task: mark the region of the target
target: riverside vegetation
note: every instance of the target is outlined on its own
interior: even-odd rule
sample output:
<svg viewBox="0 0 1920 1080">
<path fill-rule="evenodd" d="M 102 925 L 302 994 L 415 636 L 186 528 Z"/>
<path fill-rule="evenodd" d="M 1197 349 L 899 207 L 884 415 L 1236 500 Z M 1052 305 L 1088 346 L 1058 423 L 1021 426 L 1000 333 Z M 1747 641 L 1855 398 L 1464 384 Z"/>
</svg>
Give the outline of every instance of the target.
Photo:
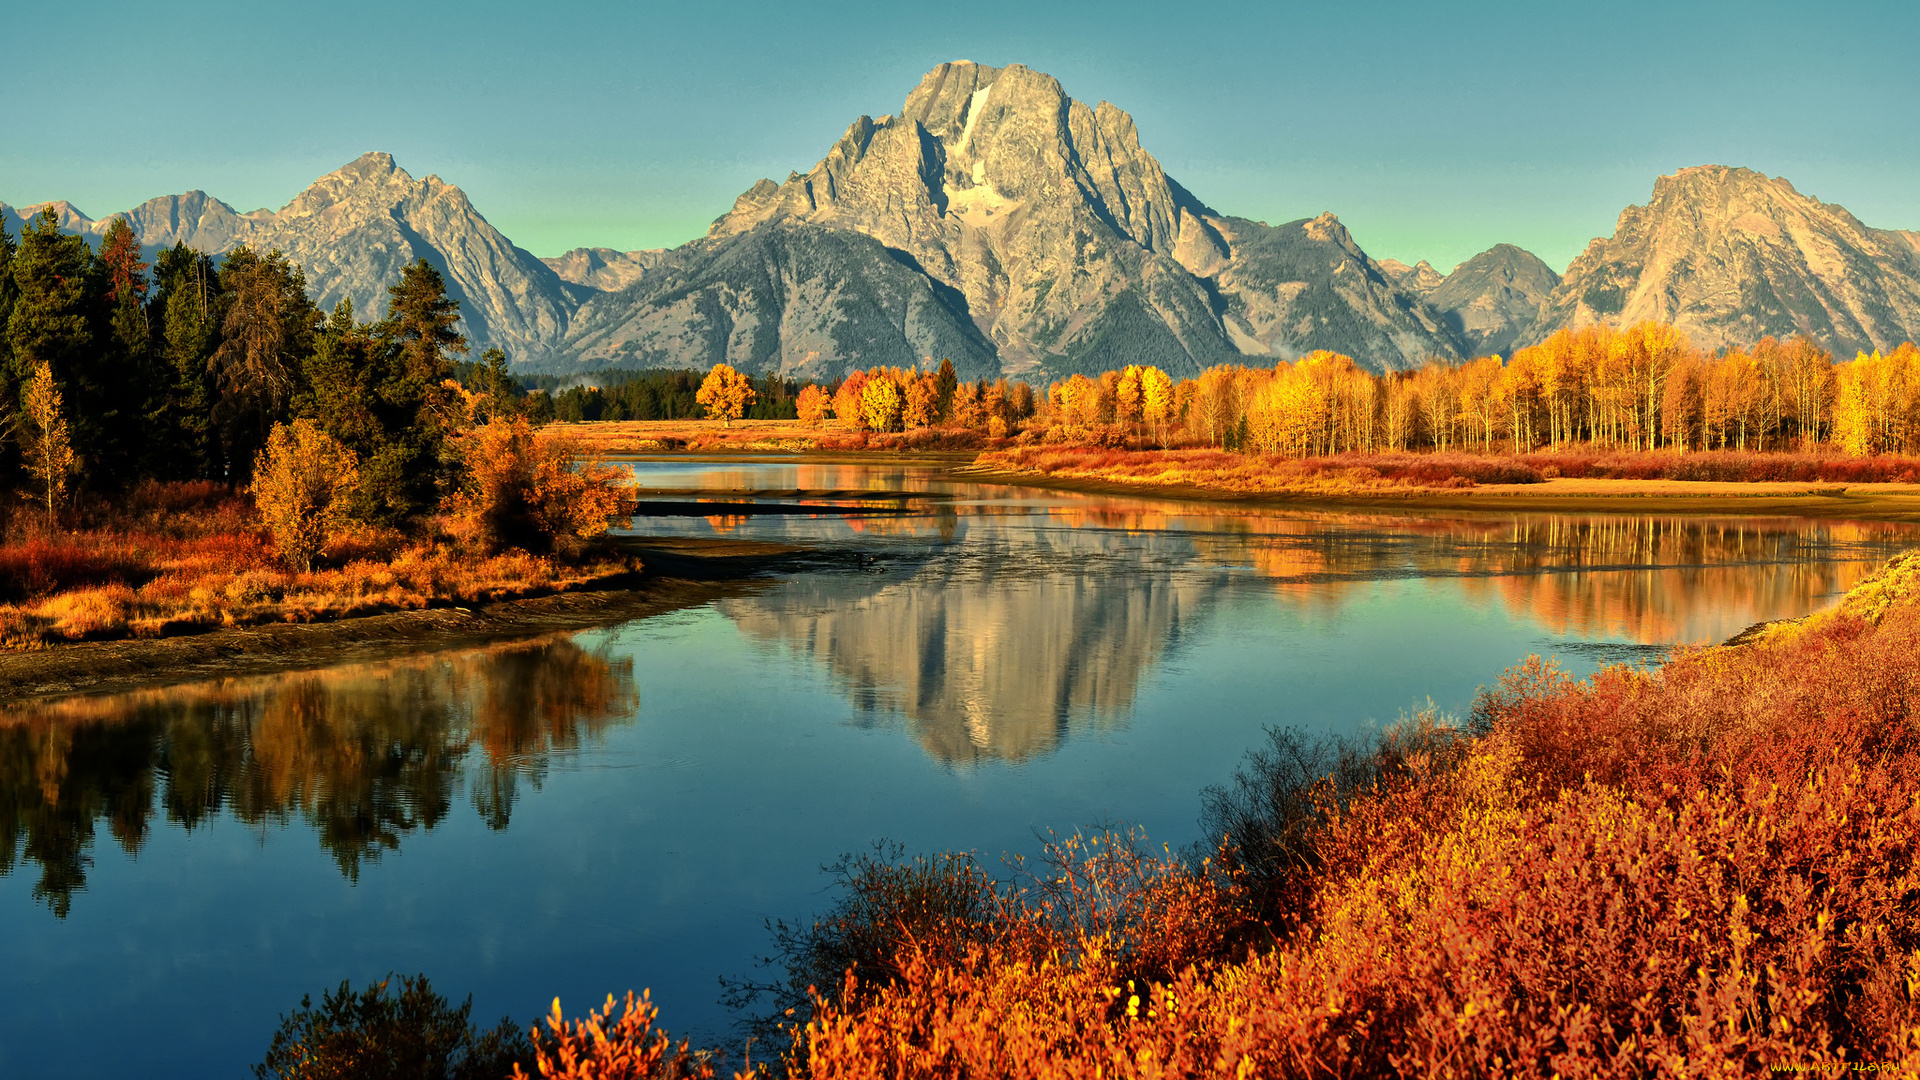
<svg viewBox="0 0 1920 1080">
<path fill-rule="evenodd" d="M 1428 713 L 1407 719 L 1370 745 L 1321 744 L 1278 729 L 1231 780 L 1202 798 L 1209 844 L 1178 855 L 1120 827 L 1055 839 L 1037 864 L 995 872 L 963 852 L 904 859 L 884 849 L 837 866 L 838 900 L 819 920 L 775 927 L 780 978 L 736 987 L 741 1003 L 760 1006 L 761 1060 L 738 1077 L 1735 1076 L 1786 1070 L 1898 1069 L 1920 1046 L 1920 564 L 1918 552 L 1897 558 L 1826 613 L 1753 631 L 1734 645 L 1681 651 L 1656 669 L 1616 666 L 1579 681 L 1531 659 L 1483 693 L 1464 724 Z M 441 1043 L 489 1048 L 488 1067 L 551 1077 L 713 1077 L 719 1059 L 657 1031 L 651 1000 L 630 995 L 569 1021 L 559 1006 L 528 1034 L 507 1023 L 483 1036 L 438 997 L 430 1033 L 456 1014 L 461 1035 Z M 308 1005 L 287 1018 L 261 1076 L 317 1076 L 348 1055 L 394 1054 L 390 1004 L 375 1004 L 371 1026 L 342 1015 L 345 986 L 317 1011 Z M 468 1058 L 450 1050 L 413 1076 L 460 1076 Z"/>
<path fill-rule="evenodd" d="M 960 382 L 947 361 L 930 370 L 885 367 L 856 371 L 831 384 L 752 383 L 723 364 L 699 385 L 707 415 L 730 423 L 743 417 L 774 421 L 737 432 L 667 424 L 590 441 L 637 448 L 737 450 L 985 450 L 978 465 L 1009 472 L 1247 491 L 1367 491 L 1535 483 L 1558 478 L 1744 482 L 1920 483 L 1920 350 L 1909 344 L 1840 363 L 1808 339 L 1763 339 L 1750 348 L 1707 354 L 1669 324 L 1643 323 L 1620 330 L 1600 325 L 1559 332 L 1537 346 L 1457 364 L 1435 361 L 1410 371 L 1371 373 L 1340 353 L 1318 352 L 1266 369 L 1224 364 L 1179 381 L 1156 367 L 1136 366 L 1053 382 L 1042 391 L 1018 380 Z M 568 389 L 566 419 L 667 419 L 688 414 L 642 383 L 606 378 L 619 392 Z M 691 389 L 695 374 L 673 375 Z"/>
<path fill-rule="evenodd" d="M 459 371 L 458 307 L 431 264 L 416 261 L 392 287 L 384 319 L 361 322 L 346 301 L 325 316 L 308 299 L 304 274 L 278 252 L 231 251 L 219 264 L 181 245 L 162 252 L 150 269 L 125 221 L 115 221 L 95 253 L 78 237 L 62 235 L 50 211 L 30 221 L 17 241 L 0 229 L 0 402 L 12 438 L 0 446 L 0 486 L 17 487 L 26 499 L 0 510 L 0 647 L 18 649 L 97 637 L 147 636 L 273 620 L 301 621 L 563 589 L 632 570 L 633 562 L 590 544 L 622 510 L 619 473 L 530 424 L 498 351 Z"/>
</svg>

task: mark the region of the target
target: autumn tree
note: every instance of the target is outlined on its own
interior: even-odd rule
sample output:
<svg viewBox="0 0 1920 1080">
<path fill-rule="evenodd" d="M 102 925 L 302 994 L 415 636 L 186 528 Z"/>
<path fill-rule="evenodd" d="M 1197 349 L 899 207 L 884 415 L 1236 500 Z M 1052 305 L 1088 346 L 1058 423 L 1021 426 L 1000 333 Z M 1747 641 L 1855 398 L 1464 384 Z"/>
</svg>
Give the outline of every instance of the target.
<svg viewBox="0 0 1920 1080">
<path fill-rule="evenodd" d="M 861 392 L 860 411 L 864 426 L 869 430 L 887 432 L 902 430 L 905 404 L 905 397 L 892 377 L 882 374 L 868 379 Z"/>
<path fill-rule="evenodd" d="M 306 418 L 275 424 L 257 464 L 252 489 L 256 507 L 269 531 L 279 557 L 294 570 L 310 571 L 313 561 L 350 522 L 349 509 L 359 483 L 358 464 L 353 453 Z"/>
<path fill-rule="evenodd" d="M 727 364 L 718 364 L 709 372 L 697 393 L 696 400 L 706 411 L 708 417 L 721 419 L 724 425 L 730 427 L 733 421 L 742 417 L 756 396 L 750 380 Z"/>
<path fill-rule="evenodd" d="M 1143 368 L 1140 377 L 1142 416 L 1146 423 L 1163 428 L 1171 421 L 1174 398 L 1172 381 L 1167 373 L 1155 367 Z"/>
<path fill-rule="evenodd" d="M 444 498 L 441 507 L 452 532 L 473 547 L 489 551 L 513 548 L 536 552 L 564 548 L 604 534 L 613 522 L 625 523 L 628 472 L 580 452 L 572 443 L 546 429 L 535 431 L 524 417 L 517 416 L 477 426 L 452 441 L 461 466 L 458 485 Z"/>
<path fill-rule="evenodd" d="M 796 413 L 799 420 L 808 425 L 818 425 L 829 410 L 831 399 L 818 385 L 808 384 L 799 393 L 796 399 Z"/>
<path fill-rule="evenodd" d="M 926 373 L 912 380 L 906 389 L 903 422 L 907 428 L 929 427 L 937 421 L 939 389 L 937 376 L 932 373 Z"/>
<path fill-rule="evenodd" d="M 842 427 L 854 430 L 864 430 L 865 423 L 862 414 L 861 399 L 868 377 L 864 372 L 854 371 L 847 375 L 833 395 L 833 412 Z"/>
<path fill-rule="evenodd" d="M 76 470 L 76 459 L 71 443 L 60 390 L 56 384 L 50 364 L 43 360 L 37 365 L 23 390 L 21 417 L 26 430 L 22 432 L 29 474 L 42 486 L 50 527 L 55 523 L 57 507 L 65 491 L 69 476 Z"/>
</svg>

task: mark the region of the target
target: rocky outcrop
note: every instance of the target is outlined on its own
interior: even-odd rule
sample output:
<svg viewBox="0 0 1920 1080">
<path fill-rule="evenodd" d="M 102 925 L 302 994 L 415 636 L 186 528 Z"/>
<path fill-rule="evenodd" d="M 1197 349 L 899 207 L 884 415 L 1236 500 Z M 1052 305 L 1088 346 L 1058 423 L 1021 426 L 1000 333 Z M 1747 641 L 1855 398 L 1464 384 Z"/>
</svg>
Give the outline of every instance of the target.
<svg viewBox="0 0 1920 1080">
<path fill-rule="evenodd" d="M 1448 318 L 1473 356 L 1508 355 L 1517 342 L 1533 331 L 1540 318 L 1541 309 L 1560 282 L 1560 276 L 1534 254 L 1512 245 L 1500 244 L 1464 262 L 1423 294 L 1427 303 Z"/>
<path fill-rule="evenodd" d="M 1378 261 L 1378 265 L 1388 280 L 1400 288 L 1424 299 L 1446 279 L 1424 259 L 1412 266 L 1393 259 L 1383 259 Z"/>
<path fill-rule="evenodd" d="M 1649 204 L 1624 209 L 1612 237 L 1595 239 L 1571 265 L 1528 336 L 1538 341 L 1562 326 L 1602 322 L 1619 326 L 1650 318 L 1675 323 L 1706 348 L 1749 344 L 1761 337 L 1806 334 L 1844 358 L 1859 350 L 1888 349 L 1920 336 L 1920 261 L 1912 234 L 1870 229 L 1843 208 L 1798 193 L 1789 182 L 1745 169 L 1714 165 L 1685 169 L 1656 181 Z"/>
</svg>

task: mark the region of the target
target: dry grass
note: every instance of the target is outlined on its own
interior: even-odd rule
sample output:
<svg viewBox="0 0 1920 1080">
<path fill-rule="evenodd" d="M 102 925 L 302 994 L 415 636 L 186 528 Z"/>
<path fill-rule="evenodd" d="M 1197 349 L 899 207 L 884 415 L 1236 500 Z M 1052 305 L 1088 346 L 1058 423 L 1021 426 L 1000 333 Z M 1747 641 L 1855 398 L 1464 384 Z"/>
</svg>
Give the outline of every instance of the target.
<svg viewBox="0 0 1920 1080">
<path fill-rule="evenodd" d="M 1320 494 L 1380 493 L 1401 490 L 1447 490 L 1489 485 L 1535 484 L 1555 478 L 1720 483 L 1912 483 L 1920 479 L 1920 460 L 1893 457 L 1849 458 L 1835 454 L 1626 452 L 1573 450 L 1515 456 L 1456 452 L 1353 453 L 1311 458 L 1238 453 L 1215 449 L 1124 449 L 1082 444 L 1015 446 L 982 454 L 977 463 L 983 467 L 1061 477 L 1149 485 L 1182 485 L 1241 492 L 1290 492 Z"/>
<path fill-rule="evenodd" d="M 119 505 L 91 507 L 71 531 L 51 533 L 17 517 L 0 557 L 0 649 L 34 649 L 79 640 L 158 636 L 272 622 L 310 622 L 451 603 L 497 600 L 566 590 L 633 569 L 632 559 L 613 555 L 588 556 L 573 562 L 516 551 L 480 558 L 447 543 L 407 538 L 396 532 L 365 531 L 335 539 L 322 563 L 309 572 L 292 572 L 277 562 L 245 499 L 213 485 L 149 485 Z"/>
</svg>

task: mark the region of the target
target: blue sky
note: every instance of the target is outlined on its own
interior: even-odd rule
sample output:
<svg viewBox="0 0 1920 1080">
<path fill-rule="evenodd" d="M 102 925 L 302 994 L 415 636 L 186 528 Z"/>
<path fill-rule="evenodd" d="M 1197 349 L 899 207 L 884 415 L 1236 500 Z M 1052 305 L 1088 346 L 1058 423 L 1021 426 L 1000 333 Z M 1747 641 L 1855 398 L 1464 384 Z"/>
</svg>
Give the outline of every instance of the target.
<svg viewBox="0 0 1920 1080">
<path fill-rule="evenodd" d="M 1920 35 L 1920 5 L 1731 3 L 1361 3 L 1180 5 L 1137 3 L 792 4 L 174 2 L 166 6 L 82 1 L 9 18 L 0 84 L 0 200 L 17 205 L 64 197 L 97 217 L 156 195 L 200 187 L 244 210 L 281 206 L 312 180 L 370 149 L 388 150 L 415 176 L 434 172 L 464 188 L 493 223 L 537 255 L 579 246 L 658 247 L 693 239 L 755 179 L 809 168 L 856 115 L 893 112 L 925 71 L 945 59 L 1024 64 L 1056 75 L 1075 98 L 1111 101 L 1135 115 L 1145 144 L 1178 180 L 1219 211 L 1277 222 L 1334 210 L 1375 257 L 1430 260 L 1443 269 L 1499 241 L 1519 243 L 1561 268 L 1665 171 L 1708 162 L 1756 167 L 1882 227 L 1920 228 L 1920 84 L 1906 70 Z"/>
</svg>

